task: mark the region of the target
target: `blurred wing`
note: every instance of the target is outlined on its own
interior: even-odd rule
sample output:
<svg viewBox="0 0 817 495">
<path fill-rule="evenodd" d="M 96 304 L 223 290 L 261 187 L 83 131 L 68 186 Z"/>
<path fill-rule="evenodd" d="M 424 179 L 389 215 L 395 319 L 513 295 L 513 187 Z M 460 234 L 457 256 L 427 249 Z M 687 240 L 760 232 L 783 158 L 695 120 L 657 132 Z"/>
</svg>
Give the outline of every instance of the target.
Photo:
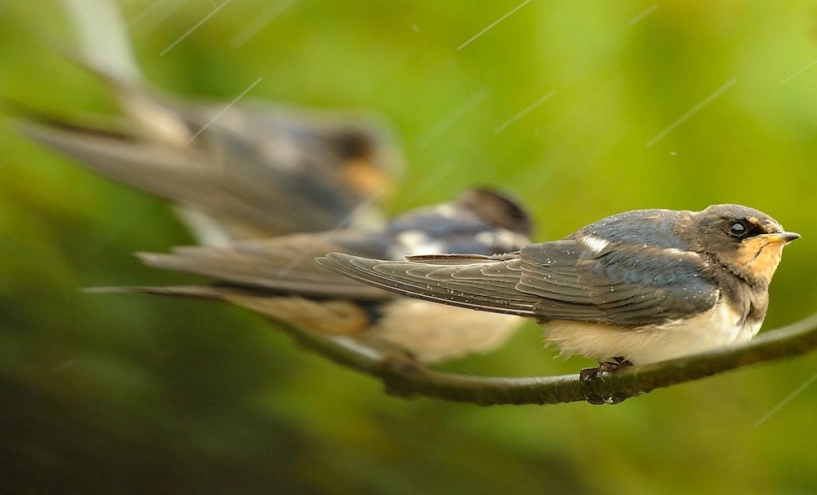
<svg viewBox="0 0 817 495">
<path fill-rule="evenodd" d="M 239 236 L 266 237 L 294 232 L 325 230 L 338 227 L 350 221 L 355 209 L 364 199 L 356 196 L 353 191 L 344 191 L 344 183 L 321 184 L 327 177 L 318 175 L 313 181 L 308 174 L 297 174 L 270 166 L 252 155 L 242 156 L 240 148 L 222 151 L 228 155 L 222 158 L 220 153 L 206 154 L 193 150 L 139 140 L 126 135 L 79 127 L 68 124 L 47 126 L 27 123 L 19 127 L 28 138 L 55 149 L 81 162 L 88 167 L 114 179 L 172 201 L 201 209 L 224 220 L 229 220 L 243 226 Z"/>
<path fill-rule="evenodd" d="M 105 287 L 86 289 L 86 293 L 141 293 L 166 296 L 196 298 L 223 301 L 249 309 L 274 320 L 318 332 L 325 335 L 337 336 L 358 334 L 366 330 L 370 323 L 370 315 L 365 305 L 349 300 L 312 300 L 296 296 L 277 296 L 238 287 L 217 285 L 205 286 L 191 286 L 156 287 L 142 286 L 120 287 Z"/>
<path fill-rule="evenodd" d="M 335 252 L 317 260 L 323 266 L 356 280 L 399 294 L 449 305 L 499 313 L 535 317 L 534 306 L 538 298 L 520 292 L 515 288 L 521 275 L 519 259 L 502 260 L 489 257 L 463 256 L 433 256 L 430 263 L 407 261 L 385 261 L 353 256 Z M 450 264 L 442 264 L 445 259 L 451 260 Z"/>
<path fill-rule="evenodd" d="M 402 164 L 402 157 L 386 126 L 371 117 L 332 112 L 300 111 L 273 106 L 245 108 L 216 104 L 190 103 L 169 98 L 121 80 L 90 64 L 82 63 L 112 90 L 127 119 L 119 132 L 110 132 L 55 118 L 10 102 L 6 106 L 21 117 L 20 130 L 27 137 L 80 161 L 88 167 L 110 177 L 180 204 L 196 207 L 230 224 L 226 230 L 235 238 L 260 238 L 299 232 L 314 232 L 340 228 L 352 224 L 383 223 L 374 200 L 386 191 Z"/>
<path fill-rule="evenodd" d="M 366 300 L 385 300 L 394 297 L 388 293 L 355 281 L 326 269 L 315 262 L 314 258 L 331 251 L 342 250 L 348 251 L 350 246 L 342 244 L 343 236 L 333 237 L 328 234 L 301 234 L 266 240 L 251 240 L 232 243 L 228 248 L 201 246 L 175 248 L 172 254 L 138 253 L 139 258 L 148 266 L 210 277 L 221 283 L 233 284 L 278 293 L 289 293 L 309 297 Z"/>
<path fill-rule="evenodd" d="M 251 291 L 243 290 L 240 288 L 227 286 L 223 287 L 215 285 L 210 286 L 204 285 L 200 286 L 194 285 L 181 285 L 179 286 L 120 286 L 98 287 L 84 288 L 83 293 L 91 294 L 139 293 L 180 297 L 184 297 L 196 299 L 207 299 L 224 300 L 226 295 L 250 295 L 255 294 Z"/>
<path fill-rule="evenodd" d="M 600 251 L 593 251 L 575 239 L 527 246 L 521 251 L 522 273 L 518 290 L 536 296 L 535 313 L 540 320 L 570 320 L 606 323 L 627 327 L 633 327 L 661 323 L 669 319 L 684 319 L 711 308 L 718 300 L 719 290 L 704 259 L 694 252 L 623 244 L 612 244 Z"/>
<path fill-rule="evenodd" d="M 19 125 L 21 132 L 32 140 L 55 149 L 81 162 L 90 168 L 117 180 L 171 200 L 189 204 L 196 204 L 217 193 L 210 179 L 201 171 L 202 167 L 195 155 L 181 153 L 176 150 L 138 141 L 126 135 L 77 126 L 67 123 L 53 121 L 48 124 L 27 122 Z"/>
</svg>

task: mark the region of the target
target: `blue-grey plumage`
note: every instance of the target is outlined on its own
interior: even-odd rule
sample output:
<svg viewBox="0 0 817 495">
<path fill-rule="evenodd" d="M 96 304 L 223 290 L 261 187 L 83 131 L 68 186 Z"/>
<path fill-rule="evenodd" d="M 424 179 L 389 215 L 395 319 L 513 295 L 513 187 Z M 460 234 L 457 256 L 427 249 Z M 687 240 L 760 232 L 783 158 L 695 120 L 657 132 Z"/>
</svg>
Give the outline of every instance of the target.
<svg viewBox="0 0 817 495">
<path fill-rule="evenodd" d="M 651 247 L 682 249 L 688 248 L 684 240 L 675 235 L 678 222 L 684 215 L 679 215 L 678 211 L 662 209 L 650 209 L 648 210 L 636 210 L 625 212 L 607 217 L 585 227 L 568 237 L 568 239 L 584 236 L 593 236 L 611 242 L 619 242 L 631 244 L 644 244 Z"/>
<path fill-rule="evenodd" d="M 531 224 L 528 214 L 514 201 L 496 192 L 483 189 L 470 189 L 451 202 L 418 209 L 396 218 L 383 228 L 363 231 L 350 229 L 309 234 L 298 234 L 269 239 L 237 241 L 225 247 L 199 246 L 175 248 L 172 254 L 140 253 L 140 258 L 149 266 L 207 276 L 213 280 L 213 284 L 198 286 L 112 288 L 105 291 L 131 291 L 222 300 L 249 308 L 271 318 L 338 338 L 350 338 L 387 356 L 408 354 L 421 362 L 430 363 L 471 353 L 488 351 L 504 343 L 523 320 L 512 316 L 480 314 L 465 310 L 401 297 L 339 275 L 317 264 L 314 259 L 331 251 L 400 260 L 407 254 L 424 255 L 469 252 L 491 255 L 515 251 L 529 242 Z"/>
<path fill-rule="evenodd" d="M 649 363 L 748 340 L 758 331 L 768 308 L 768 286 L 781 258 L 783 246 L 800 236 L 783 230 L 775 220 L 760 211 L 737 205 L 714 205 L 702 211 L 638 210 L 608 217 L 586 227 L 559 241 L 528 245 L 516 253 L 499 256 L 454 256 L 411 257 L 405 262 L 383 261 L 333 253 L 317 261 L 322 265 L 363 282 L 404 295 L 461 307 L 534 318 L 544 325 L 547 341 L 556 344 L 564 354 L 578 354 L 605 362 Z"/>
<path fill-rule="evenodd" d="M 382 220 L 378 203 L 402 168 L 402 156 L 386 126 L 372 116 L 344 112 L 310 111 L 279 106 L 192 102 L 163 95 L 89 67 L 112 91 L 124 114 L 125 119 L 100 127 L 60 119 L 18 107 L 20 131 L 33 140 L 65 154 L 93 170 L 184 206 L 191 229 L 209 239 L 261 238 L 298 232 L 314 232 L 353 225 L 380 224 Z"/>
</svg>

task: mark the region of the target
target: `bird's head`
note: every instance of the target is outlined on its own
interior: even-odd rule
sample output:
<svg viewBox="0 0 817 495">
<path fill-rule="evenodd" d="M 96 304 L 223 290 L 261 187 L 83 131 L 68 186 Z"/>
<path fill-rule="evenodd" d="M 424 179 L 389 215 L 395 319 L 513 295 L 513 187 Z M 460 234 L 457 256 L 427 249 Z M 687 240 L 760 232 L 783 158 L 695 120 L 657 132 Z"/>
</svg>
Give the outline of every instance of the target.
<svg viewBox="0 0 817 495">
<path fill-rule="evenodd" d="M 753 285 L 768 286 L 781 259 L 783 248 L 790 242 L 799 238 L 799 234 L 785 231 L 779 223 L 768 215 L 757 210 L 742 205 L 714 205 L 692 215 L 692 235 L 696 237 L 695 243 L 700 251 L 713 258 L 724 267 Z"/>
</svg>

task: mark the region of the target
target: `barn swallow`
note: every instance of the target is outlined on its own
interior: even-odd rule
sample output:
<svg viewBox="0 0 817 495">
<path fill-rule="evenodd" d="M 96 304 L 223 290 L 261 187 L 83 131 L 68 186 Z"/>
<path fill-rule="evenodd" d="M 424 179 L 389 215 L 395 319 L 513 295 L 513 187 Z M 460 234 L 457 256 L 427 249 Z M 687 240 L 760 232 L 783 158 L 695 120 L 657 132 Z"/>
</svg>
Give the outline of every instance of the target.
<svg viewBox="0 0 817 495">
<path fill-rule="evenodd" d="M 214 281 L 211 285 L 164 287 L 127 287 L 102 290 L 141 292 L 221 300 L 249 308 L 270 318 L 336 338 L 349 337 L 388 358 L 412 357 L 412 362 L 431 363 L 475 352 L 485 352 L 501 345 L 524 320 L 508 315 L 486 315 L 459 308 L 444 306 L 399 296 L 350 279 L 326 269 L 313 261 L 316 256 L 335 251 L 358 255 L 400 259 L 412 254 L 474 252 L 489 255 L 514 251 L 529 243 L 531 224 L 528 214 L 513 200 L 496 192 L 484 189 L 469 189 L 452 202 L 416 210 L 394 219 L 384 228 L 366 232 L 347 229 L 324 233 L 298 234 L 271 239 L 237 241 L 226 247 L 202 246 L 175 248 L 172 254 L 141 253 L 138 257 L 149 266 L 207 276 Z"/>
<path fill-rule="evenodd" d="M 126 119 L 117 125 L 95 127 L 52 117 L 14 104 L 12 111 L 21 114 L 19 129 L 24 135 L 78 161 L 93 170 L 183 206 L 183 217 L 198 236 L 212 239 L 262 238 L 299 232 L 317 232 L 354 225 L 354 221 L 382 223 L 376 199 L 386 191 L 402 166 L 401 155 L 384 125 L 371 118 L 339 112 L 295 110 L 283 107 L 204 104 L 171 98 L 118 79 L 86 64 L 112 91 Z"/>
<path fill-rule="evenodd" d="M 578 355 L 597 360 L 602 365 L 581 376 L 585 379 L 622 366 L 657 362 L 748 341 L 757 333 L 767 312 L 769 284 L 781 258 L 783 247 L 800 235 L 784 231 L 778 221 L 755 209 L 736 205 L 713 205 L 702 211 L 642 210 L 625 212 L 595 222 L 559 241 L 528 245 L 517 252 L 504 255 L 440 255 L 408 257 L 406 261 L 384 261 L 335 252 L 317 260 L 324 266 L 362 282 L 400 294 L 452 306 L 536 319 L 543 326 L 546 343 L 558 346 L 563 356 Z"/>
</svg>

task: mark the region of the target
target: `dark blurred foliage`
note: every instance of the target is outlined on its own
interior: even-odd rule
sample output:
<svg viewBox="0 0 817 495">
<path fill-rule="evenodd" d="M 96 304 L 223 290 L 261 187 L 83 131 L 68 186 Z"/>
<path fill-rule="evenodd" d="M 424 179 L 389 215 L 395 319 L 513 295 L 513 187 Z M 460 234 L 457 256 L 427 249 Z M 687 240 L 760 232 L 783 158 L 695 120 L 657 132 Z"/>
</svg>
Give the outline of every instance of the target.
<svg viewBox="0 0 817 495">
<path fill-rule="evenodd" d="M 84 295 L 77 288 L 97 285 L 177 283 L 188 279 L 143 268 L 130 254 L 135 250 L 160 251 L 193 241 L 162 202 L 104 179 L 23 140 L 6 124 L 0 131 L 0 476 L 5 492 L 436 493 L 812 493 L 817 490 L 816 384 L 785 400 L 817 372 L 817 355 L 755 367 L 652 393 L 610 408 L 582 404 L 487 408 L 434 400 L 389 398 L 379 383 L 302 350 L 267 322 L 234 307 L 133 295 Z M 229 101 L 261 77 L 247 98 L 315 107 L 370 109 L 392 122 L 402 138 L 410 168 L 390 206 L 392 213 L 448 198 L 468 184 L 494 184 L 510 190 L 533 208 L 538 224 L 537 240 L 555 239 L 607 214 L 647 207 L 698 209 L 714 203 L 737 202 L 761 209 L 804 237 L 788 248 L 774 282 L 766 330 L 796 320 L 817 309 L 817 220 L 814 216 L 817 177 L 817 3 L 805 1 L 761 2 L 611 2 L 531 1 L 459 50 L 461 45 L 523 2 L 297 1 L 231 1 L 161 57 L 162 52 L 215 9 L 211 1 L 123 1 L 122 5 L 140 63 L 155 86 L 190 98 Z M 0 3 L 0 94 L 68 117 L 113 110 L 100 85 L 61 56 L 56 48 L 74 47 L 77 38 L 60 2 Z M 530 323 L 502 351 L 449 363 L 443 369 L 464 374 L 517 376 L 572 373 L 589 363 L 578 359 L 561 362 L 543 350 L 536 326 Z"/>
</svg>

